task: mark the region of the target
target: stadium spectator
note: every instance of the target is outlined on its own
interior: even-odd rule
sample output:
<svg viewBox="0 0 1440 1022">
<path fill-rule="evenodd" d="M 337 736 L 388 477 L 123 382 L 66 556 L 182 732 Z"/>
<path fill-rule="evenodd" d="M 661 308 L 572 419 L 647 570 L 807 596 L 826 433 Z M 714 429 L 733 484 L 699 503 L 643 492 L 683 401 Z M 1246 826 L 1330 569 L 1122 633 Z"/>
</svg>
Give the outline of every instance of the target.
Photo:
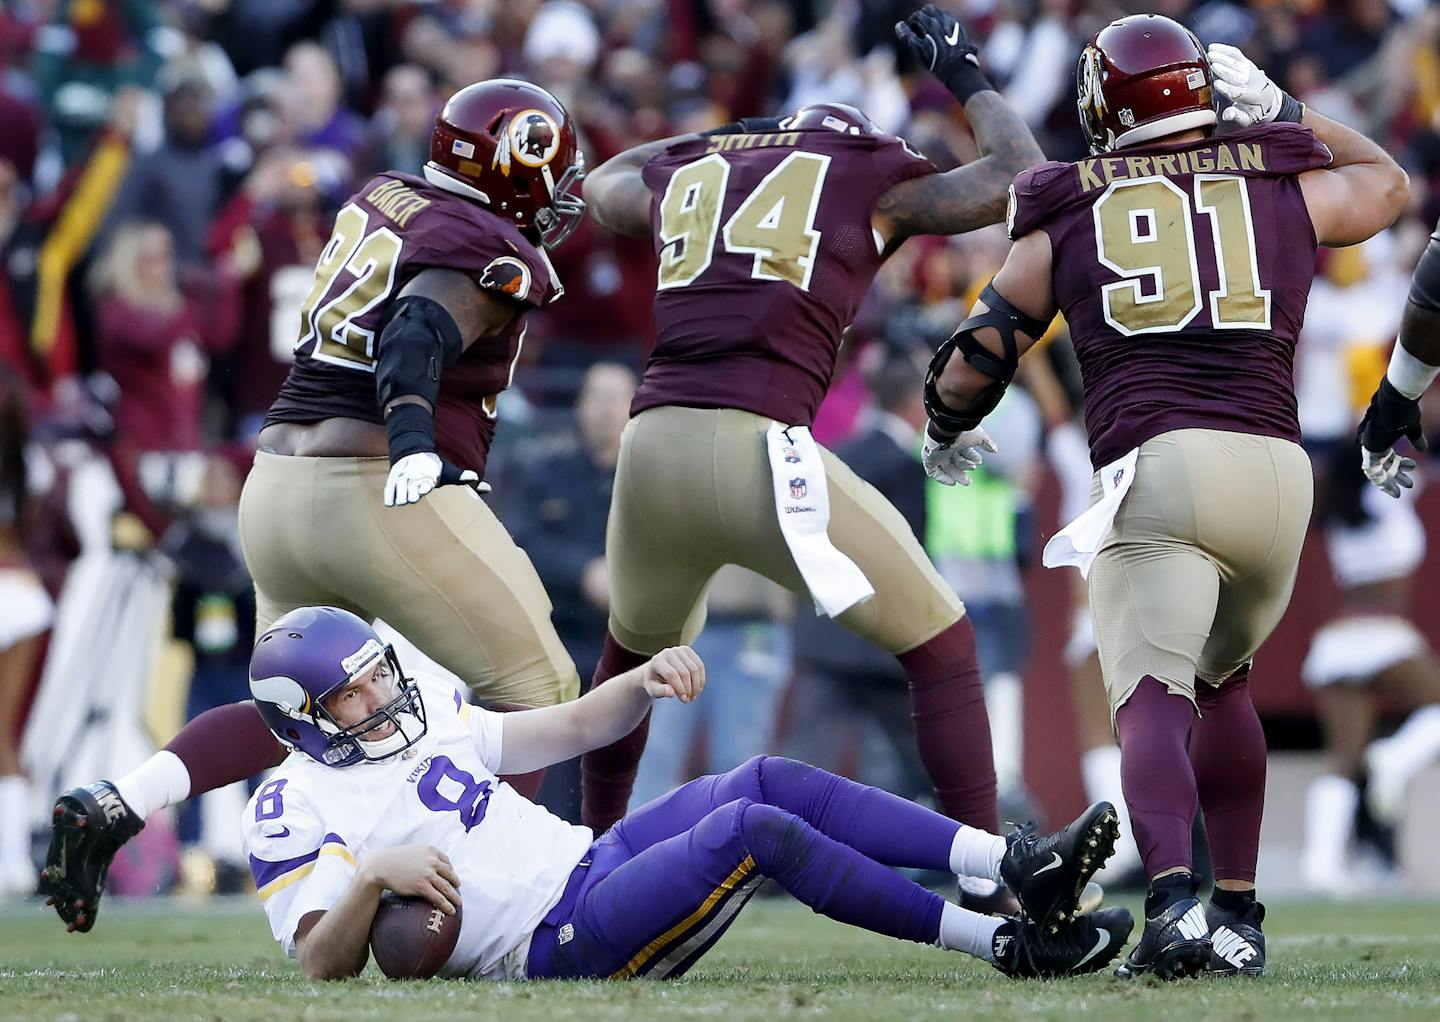
<svg viewBox="0 0 1440 1022">
<path fill-rule="evenodd" d="M 552 620 L 582 679 L 590 677 L 599 658 L 608 615 L 609 591 L 604 555 L 606 526 L 621 433 L 625 425 L 636 383 L 634 372 L 625 366 L 600 362 L 588 368 L 574 408 L 577 433 L 528 459 L 520 468 L 511 499 L 514 538 L 531 559 L 554 606 Z M 579 820 L 578 762 L 550 768 L 541 796 L 543 802 L 566 819 Z"/>
<path fill-rule="evenodd" d="M 217 292 L 208 303 L 186 295 L 179 285 L 170 233 L 157 223 L 134 222 L 120 226 L 90 272 L 90 287 L 96 303 L 97 365 L 119 384 L 119 398 L 115 413 L 115 433 L 137 451 L 188 451 L 200 447 L 207 352 L 225 349 L 233 339 L 233 303 Z"/>
<path fill-rule="evenodd" d="M 53 603 L 26 557 L 24 541 L 28 499 L 26 462 L 27 416 L 22 379 L 0 369 L 0 604 L 5 610 L 0 616 L 0 897 L 31 894 L 36 884 L 30 846 L 30 789 L 20 763 L 19 746 L 22 713 L 41 647 L 41 640 L 53 617 Z"/>
<path fill-rule="evenodd" d="M 175 260 L 196 272 L 203 264 L 206 235 L 221 201 L 222 163 L 219 151 L 209 143 L 215 96 L 203 78 L 180 78 L 164 95 L 164 140 L 155 150 L 136 156 L 110 211 L 107 233 L 123 222 L 146 220 L 165 226 L 173 242 Z"/>
<path fill-rule="evenodd" d="M 340 75 L 333 56 L 317 43 L 296 43 L 286 54 L 284 66 L 288 81 L 285 97 L 289 114 L 297 128 L 297 141 L 308 147 L 333 150 L 346 157 L 354 155 L 364 141 L 364 126 L 356 114 L 344 107 Z"/>
<path fill-rule="evenodd" d="M 380 104 L 369 125 L 363 174 L 374 174 L 388 169 L 418 175 L 429 157 L 430 138 L 439 101 L 427 72 L 417 65 L 402 64 L 387 72 L 382 83 Z"/>
</svg>

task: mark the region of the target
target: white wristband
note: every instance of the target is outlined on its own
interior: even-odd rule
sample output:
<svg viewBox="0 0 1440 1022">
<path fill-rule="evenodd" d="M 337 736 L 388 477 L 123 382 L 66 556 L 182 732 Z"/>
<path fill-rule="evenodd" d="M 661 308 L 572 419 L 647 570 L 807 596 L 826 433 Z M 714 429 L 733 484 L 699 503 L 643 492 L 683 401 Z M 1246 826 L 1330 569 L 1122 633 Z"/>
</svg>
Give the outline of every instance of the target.
<svg viewBox="0 0 1440 1022">
<path fill-rule="evenodd" d="M 1408 351 L 1397 341 L 1394 347 L 1386 374 L 1387 378 L 1399 393 L 1412 400 L 1418 399 L 1434 380 L 1440 371 L 1440 366 L 1431 365 L 1420 360 Z"/>
</svg>

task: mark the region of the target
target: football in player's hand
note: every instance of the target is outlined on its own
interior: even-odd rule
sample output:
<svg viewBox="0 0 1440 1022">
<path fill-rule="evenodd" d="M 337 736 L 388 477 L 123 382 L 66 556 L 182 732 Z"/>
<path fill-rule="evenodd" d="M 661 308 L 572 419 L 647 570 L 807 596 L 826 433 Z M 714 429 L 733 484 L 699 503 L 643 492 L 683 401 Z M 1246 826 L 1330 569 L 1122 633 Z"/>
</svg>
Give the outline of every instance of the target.
<svg viewBox="0 0 1440 1022">
<path fill-rule="evenodd" d="M 377 965 L 383 974 L 391 979 L 428 979 L 436 975 L 455 950 L 461 927 L 461 910 L 448 916 L 422 897 L 406 897 L 387 891 L 382 896 L 370 929 L 370 947 Z"/>
</svg>

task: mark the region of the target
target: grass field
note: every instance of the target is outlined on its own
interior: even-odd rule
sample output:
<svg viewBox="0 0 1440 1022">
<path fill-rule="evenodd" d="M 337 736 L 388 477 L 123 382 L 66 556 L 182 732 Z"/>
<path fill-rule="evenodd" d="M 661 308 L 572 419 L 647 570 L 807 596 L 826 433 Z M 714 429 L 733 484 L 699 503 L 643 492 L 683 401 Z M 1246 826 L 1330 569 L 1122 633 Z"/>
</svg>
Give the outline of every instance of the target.
<svg viewBox="0 0 1440 1022">
<path fill-rule="evenodd" d="M 1068 981 L 1017 983 L 961 956 L 889 941 L 838 926 L 784 900 L 753 902 L 727 936 L 690 976 L 678 982 L 499 984 L 387 982 L 372 970 L 351 983 L 315 985 L 304 980 L 271 942 L 259 906 L 247 898 L 197 902 L 109 903 L 95 932 L 67 935 L 49 910 L 30 903 L 0 910 L 0 1019 L 103 1020 L 379 1020 L 501 1019 L 510 1022 L 706 1019 L 945 1020 L 997 1019 L 1206 1020 L 1440 1019 L 1440 903 L 1412 902 L 1356 905 L 1274 904 L 1266 927 L 1271 944 L 1271 974 L 1259 982 L 1196 980 L 1174 985 L 1122 983 L 1106 974 Z"/>
</svg>

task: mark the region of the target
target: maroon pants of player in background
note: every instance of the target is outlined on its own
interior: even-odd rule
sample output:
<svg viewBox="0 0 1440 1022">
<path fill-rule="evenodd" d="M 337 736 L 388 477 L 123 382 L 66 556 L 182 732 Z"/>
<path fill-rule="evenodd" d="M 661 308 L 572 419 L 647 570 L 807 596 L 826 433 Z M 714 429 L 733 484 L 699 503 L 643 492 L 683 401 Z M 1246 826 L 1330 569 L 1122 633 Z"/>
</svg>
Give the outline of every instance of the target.
<svg viewBox="0 0 1440 1022">
<path fill-rule="evenodd" d="M 921 758 L 934 785 L 938 809 L 953 819 L 993 833 L 1000 830 L 990 730 L 976 652 L 974 631 L 969 619 L 963 617 L 931 639 L 897 656 L 908 677 L 914 725 Z M 629 736 L 582 757 L 582 821 L 600 835 L 625 814 L 650 725 L 648 716 Z M 645 662 L 648 657 L 626 650 L 609 633 L 591 685 L 598 685 Z"/>
</svg>

